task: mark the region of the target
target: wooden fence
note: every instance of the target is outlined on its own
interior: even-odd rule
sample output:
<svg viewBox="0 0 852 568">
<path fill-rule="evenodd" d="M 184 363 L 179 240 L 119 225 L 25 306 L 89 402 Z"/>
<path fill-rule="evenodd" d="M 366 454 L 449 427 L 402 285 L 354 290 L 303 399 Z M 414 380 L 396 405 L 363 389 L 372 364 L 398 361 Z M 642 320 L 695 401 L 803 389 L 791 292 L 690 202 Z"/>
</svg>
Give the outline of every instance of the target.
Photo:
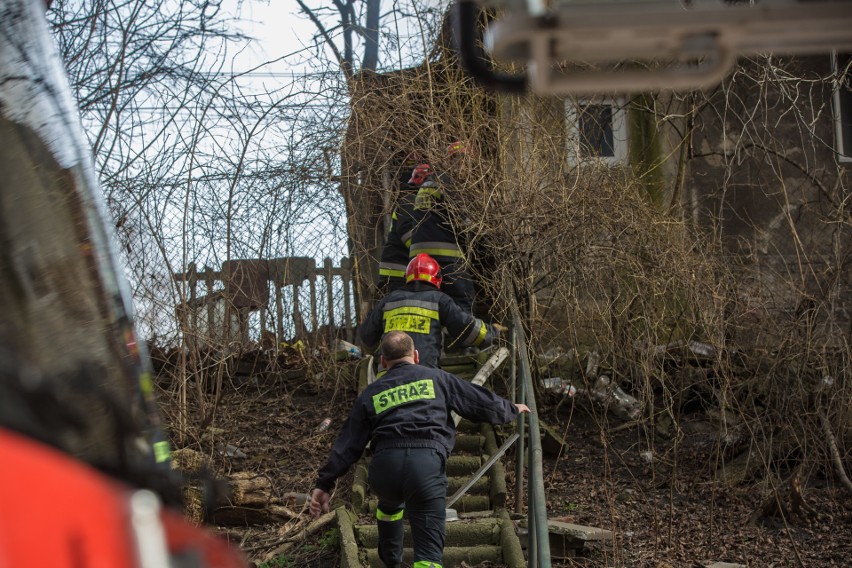
<svg viewBox="0 0 852 568">
<path fill-rule="evenodd" d="M 184 284 L 184 302 L 177 306 L 177 314 L 190 346 L 219 348 L 236 343 L 244 345 L 257 340 L 264 348 L 296 339 L 333 340 L 339 337 L 353 342 L 356 324 L 352 280 L 352 261 L 346 257 L 335 267 L 327 257 L 321 267 L 310 257 L 288 257 L 271 259 L 245 259 L 225 261 L 218 271 L 206 266 L 201 272 L 191 262 L 185 272 L 174 274 L 175 281 Z M 308 290 L 303 288 L 307 281 Z M 303 306 L 306 297 L 308 305 Z"/>
</svg>

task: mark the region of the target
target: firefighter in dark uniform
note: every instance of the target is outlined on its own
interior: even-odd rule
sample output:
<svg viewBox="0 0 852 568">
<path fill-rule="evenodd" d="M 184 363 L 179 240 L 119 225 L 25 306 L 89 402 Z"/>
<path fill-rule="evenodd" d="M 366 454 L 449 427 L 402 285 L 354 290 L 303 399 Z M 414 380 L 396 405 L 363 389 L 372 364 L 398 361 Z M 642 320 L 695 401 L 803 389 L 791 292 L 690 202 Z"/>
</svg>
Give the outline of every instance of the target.
<svg viewBox="0 0 852 568">
<path fill-rule="evenodd" d="M 445 537 L 446 492 L 447 488 L 446 463 L 454 444 L 455 428 L 451 410 L 472 421 L 500 424 L 514 420 L 520 412 L 530 412 L 526 405 L 512 403 L 479 386 L 469 383 L 441 370 L 417 365 L 419 358 L 411 337 L 404 332 L 392 331 L 382 341 L 382 364 L 387 370 L 383 377 L 366 387 L 357 400 L 334 442 L 328 462 L 321 469 L 311 494 L 310 508 L 314 517 L 329 510 L 330 495 L 337 481 L 361 456 L 368 442 L 373 453 L 369 466 L 368 483 L 379 499 L 376 513 L 379 536 L 379 556 L 386 566 L 396 568 L 402 565 L 403 539 L 403 513 L 410 522 L 414 546 L 414 568 L 442 568 L 442 555 Z"/>
<path fill-rule="evenodd" d="M 405 272 L 406 282 L 404 286 L 381 299 L 359 328 L 359 337 L 366 348 L 371 349 L 376 347 L 385 333 L 394 330 L 404 331 L 411 334 L 416 348 L 420 354 L 420 364 L 429 367 L 438 367 L 443 345 L 443 328 L 447 329 L 450 342 L 447 348 L 462 347 L 486 347 L 499 337 L 501 327 L 494 325 L 489 325 L 460 308 L 451 298 L 440 290 L 442 283 L 441 270 L 437 262 L 428 255 L 420 254 L 410 261 Z"/>
<path fill-rule="evenodd" d="M 415 227 L 415 209 L 416 190 L 432 173 L 431 167 L 427 164 L 420 164 L 408 175 L 401 181 L 400 196 L 396 207 L 393 212 L 383 248 L 379 265 L 379 295 L 384 295 L 402 287 L 405 283 L 405 270 L 410 259 L 409 250 L 410 241 Z"/>
<path fill-rule="evenodd" d="M 449 176 L 443 175 L 435 182 L 435 176 L 421 184 L 415 200 L 415 225 L 411 238 L 409 251 L 411 259 L 421 253 L 428 254 L 437 260 L 441 267 L 444 277 L 444 292 L 452 298 L 464 311 L 472 312 L 475 295 L 475 289 L 470 275 L 465 266 L 465 243 L 458 233 L 450 215 L 449 204 L 457 185 Z M 448 155 L 458 162 L 458 156 L 464 153 L 464 146 L 459 141 L 448 148 Z"/>
</svg>

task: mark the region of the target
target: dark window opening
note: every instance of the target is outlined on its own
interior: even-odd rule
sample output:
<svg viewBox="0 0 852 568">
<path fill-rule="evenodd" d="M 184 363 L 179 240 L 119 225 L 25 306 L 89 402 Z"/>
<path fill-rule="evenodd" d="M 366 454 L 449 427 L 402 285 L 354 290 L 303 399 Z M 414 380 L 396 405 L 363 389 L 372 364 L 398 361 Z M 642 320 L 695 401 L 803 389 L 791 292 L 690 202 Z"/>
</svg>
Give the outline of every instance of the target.
<svg viewBox="0 0 852 568">
<path fill-rule="evenodd" d="M 613 109 L 611 105 L 604 104 L 579 105 L 578 112 L 578 129 L 581 152 L 584 157 L 615 157 L 614 133 L 613 128 Z"/>
</svg>

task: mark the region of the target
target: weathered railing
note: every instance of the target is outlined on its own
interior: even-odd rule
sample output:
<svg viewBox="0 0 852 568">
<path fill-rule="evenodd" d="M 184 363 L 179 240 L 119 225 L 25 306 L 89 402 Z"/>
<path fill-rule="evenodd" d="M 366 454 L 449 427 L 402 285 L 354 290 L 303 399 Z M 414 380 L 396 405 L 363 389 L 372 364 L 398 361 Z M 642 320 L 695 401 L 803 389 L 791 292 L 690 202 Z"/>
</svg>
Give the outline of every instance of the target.
<svg viewBox="0 0 852 568">
<path fill-rule="evenodd" d="M 551 559 L 548 522 L 543 478 L 542 451 L 539 421 L 525 334 L 518 308 L 514 305 L 513 309 L 512 358 L 512 373 L 513 387 L 517 389 L 516 401 L 529 405 L 529 436 L 525 438 L 525 414 L 519 415 L 518 432 L 520 436 L 517 450 L 516 477 L 516 513 L 522 510 L 524 454 L 528 456 L 526 464 L 529 483 L 527 498 L 528 524 L 528 566 L 536 568 L 551 568 Z M 520 382 L 516 380 L 518 365 L 520 361 Z M 524 451 L 525 439 L 529 444 L 529 452 Z"/>
<path fill-rule="evenodd" d="M 333 339 L 338 336 L 352 341 L 356 325 L 352 281 L 352 264 L 349 258 L 342 259 L 337 267 L 327 257 L 321 267 L 310 257 L 288 257 L 269 259 L 244 259 L 225 261 L 218 271 L 206 266 L 201 272 L 190 262 L 185 272 L 174 274 L 175 281 L 186 284 L 181 291 L 184 299 L 177 307 L 178 317 L 188 342 L 196 346 L 220 346 L 253 341 L 276 344 L 293 339 Z"/>
</svg>

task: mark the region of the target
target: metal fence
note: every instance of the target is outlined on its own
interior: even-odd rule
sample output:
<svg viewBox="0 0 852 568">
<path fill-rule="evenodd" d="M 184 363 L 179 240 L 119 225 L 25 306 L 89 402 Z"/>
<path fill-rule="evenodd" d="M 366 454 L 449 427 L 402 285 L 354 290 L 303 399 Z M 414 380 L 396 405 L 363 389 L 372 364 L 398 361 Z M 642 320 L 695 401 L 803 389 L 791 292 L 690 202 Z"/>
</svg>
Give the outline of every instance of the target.
<svg viewBox="0 0 852 568">
<path fill-rule="evenodd" d="M 334 184 L 260 187 L 248 180 L 238 193 L 239 197 L 223 195 L 212 184 L 203 181 L 186 188 L 149 187 L 134 203 L 124 194 L 114 193 L 109 203 L 113 218 L 118 220 L 118 235 L 134 298 L 137 323 L 141 336 L 160 347 L 207 346 L 266 341 L 287 342 L 296 338 L 322 339 L 332 337 L 351 338 L 355 310 L 351 280 L 352 264 L 348 259 L 346 217 L 342 199 Z"/>
</svg>

